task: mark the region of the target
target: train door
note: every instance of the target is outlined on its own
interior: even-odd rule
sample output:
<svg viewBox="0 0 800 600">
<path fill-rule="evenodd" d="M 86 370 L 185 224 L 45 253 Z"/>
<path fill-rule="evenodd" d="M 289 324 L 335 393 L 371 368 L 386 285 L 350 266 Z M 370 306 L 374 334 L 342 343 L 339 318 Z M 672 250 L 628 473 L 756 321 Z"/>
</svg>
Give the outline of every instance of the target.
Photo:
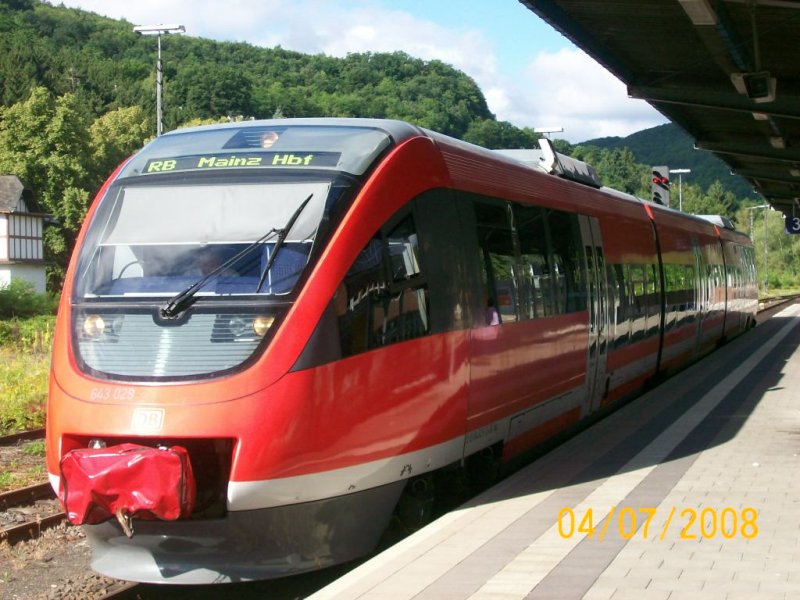
<svg viewBox="0 0 800 600">
<path fill-rule="evenodd" d="M 608 392 L 608 376 L 606 371 L 609 329 L 609 310 L 607 277 L 604 256 L 602 238 L 597 218 L 580 215 L 581 234 L 586 255 L 589 302 L 589 331 L 585 405 L 586 413 L 595 410 Z"/>
</svg>

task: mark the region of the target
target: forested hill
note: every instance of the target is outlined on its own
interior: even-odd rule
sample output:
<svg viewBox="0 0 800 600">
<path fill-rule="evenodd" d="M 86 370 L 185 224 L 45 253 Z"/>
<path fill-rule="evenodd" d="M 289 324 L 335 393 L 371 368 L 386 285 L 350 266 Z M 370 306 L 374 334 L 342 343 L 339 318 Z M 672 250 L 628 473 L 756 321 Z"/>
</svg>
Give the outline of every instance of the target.
<svg viewBox="0 0 800 600">
<path fill-rule="evenodd" d="M 626 137 L 607 137 L 581 142 L 581 146 L 593 146 L 610 150 L 615 150 L 627 147 L 636 158 L 637 162 L 652 166 L 659 165 L 666 165 L 670 168 L 689 168 L 693 173 L 684 176 L 684 180 L 706 188 L 718 180 L 727 189 L 740 198 L 753 197 L 752 186 L 743 179 L 730 174 L 730 167 L 708 151 L 695 150 L 692 138 L 676 125 L 666 124 L 637 132 Z"/>
<path fill-rule="evenodd" d="M 196 119 L 238 116 L 259 118 L 313 116 L 360 116 L 398 118 L 461 138 L 485 134 L 499 145 L 519 145 L 518 135 L 531 138 L 532 132 L 497 123 L 476 83 L 465 74 L 440 61 L 423 61 L 399 52 L 388 54 L 353 54 L 341 59 L 320 55 L 307 55 L 278 48 L 263 48 L 244 43 L 217 42 L 185 35 L 162 36 L 164 75 L 164 126 L 169 130 Z M 33 86 L 44 86 L 56 97 L 70 93 L 77 94 L 95 117 L 120 107 L 141 106 L 148 115 L 155 114 L 155 38 L 134 35 L 131 23 L 105 18 L 92 13 L 50 5 L 37 0 L 0 0 L 0 105 L 9 106 L 27 99 Z"/>
<path fill-rule="evenodd" d="M 41 208 L 55 218 L 44 234 L 50 290 L 57 288 L 91 198 L 114 167 L 154 136 L 155 128 L 155 77 L 156 39 L 134 34 L 133 24 L 35 0 L 0 0 L 0 175 L 17 175 Z M 497 148 L 535 147 L 537 135 L 530 129 L 495 120 L 480 89 L 470 77 L 441 61 L 420 61 L 401 52 L 351 54 L 344 58 L 302 54 L 278 48 L 262 48 L 244 43 L 217 42 L 185 35 L 162 36 L 164 126 L 167 131 L 188 124 L 234 119 L 319 116 L 391 118 L 404 120 L 485 146 Z"/>
</svg>

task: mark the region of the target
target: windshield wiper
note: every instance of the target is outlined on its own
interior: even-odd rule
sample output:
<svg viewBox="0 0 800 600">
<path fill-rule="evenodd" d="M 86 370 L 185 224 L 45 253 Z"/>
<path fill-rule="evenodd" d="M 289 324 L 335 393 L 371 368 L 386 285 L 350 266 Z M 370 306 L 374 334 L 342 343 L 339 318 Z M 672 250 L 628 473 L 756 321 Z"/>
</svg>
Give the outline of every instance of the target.
<svg viewBox="0 0 800 600">
<path fill-rule="evenodd" d="M 280 232 L 274 248 L 260 277 L 258 285 L 255 293 L 259 293 L 274 262 L 286 239 L 294 224 L 306 206 L 312 198 L 313 194 L 311 194 L 303 201 L 293 214 L 285 226 Z"/>
<path fill-rule="evenodd" d="M 301 204 L 292 215 L 283 229 L 274 228 L 229 259 L 224 262 L 183 291 L 171 298 L 160 310 L 161 318 L 172 319 L 187 309 L 196 299 L 197 292 L 211 279 L 216 276 L 277 234 L 279 237 L 274 250 L 265 270 L 261 277 L 256 292 L 258 292 L 263 284 L 265 276 L 272 264 L 274 256 L 294 223 L 314 194 L 310 194 Z"/>
<path fill-rule="evenodd" d="M 169 319 L 174 318 L 194 302 L 196 294 L 208 281 L 219 274 L 256 248 L 280 232 L 279 229 L 273 228 L 263 236 L 250 244 L 241 251 L 215 268 L 196 282 L 181 292 L 170 299 L 160 310 L 161 317 Z"/>
</svg>

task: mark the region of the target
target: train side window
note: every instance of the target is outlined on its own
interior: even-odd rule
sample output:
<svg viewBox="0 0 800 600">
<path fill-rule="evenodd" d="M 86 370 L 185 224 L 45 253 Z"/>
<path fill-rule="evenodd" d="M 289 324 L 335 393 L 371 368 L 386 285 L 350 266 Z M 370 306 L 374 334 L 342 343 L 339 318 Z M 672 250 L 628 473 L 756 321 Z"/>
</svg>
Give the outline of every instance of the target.
<svg viewBox="0 0 800 600">
<path fill-rule="evenodd" d="M 428 288 L 422 277 L 420 266 L 418 238 L 413 218 L 409 215 L 387 233 L 385 249 L 388 253 L 387 262 L 391 267 L 393 281 L 388 298 L 384 299 L 385 315 L 383 323 L 373 324 L 380 330 L 376 342 L 376 346 L 400 342 L 423 336 L 430 331 Z"/>
<path fill-rule="evenodd" d="M 693 291 L 693 279 L 690 266 L 677 264 L 664 264 L 666 309 L 665 322 L 665 329 L 668 330 L 681 324 L 688 306 L 691 302 Z"/>
<path fill-rule="evenodd" d="M 520 291 L 520 302 L 522 315 L 528 319 L 544 317 L 553 313 L 552 302 L 551 270 L 548 254 L 547 239 L 544 210 L 538 207 L 515 205 L 514 210 L 514 218 L 519 241 L 520 253 L 519 275 Z"/>
<path fill-rule="evenodd" d="M 609 285 L 613 281 L 614 288 L 615 310 L 614 347 L 619 347 L 623 346 L 629 342 L 631 318 L 631 308 L 627 269 L 625 264 L 612 264 L 610 269 L 614 274 L 613 279 L 609 277 Z"/>
<path fill-rule="evenodd" d="M 647 285 L 646 293 L 647 305 L 647 336 L 658 335 L 660 325 L 661 315 L 660 294 L 661 290 L 660 279 L 658 275 L 657 265 L 654 264 L 644 265 L 646 273 Z"/>
<path fill-rule="evenodd" d="M 675 288 L 675 277 L 673 265 L 668 263 L 663 263 L 664 285 L 665 313 L 664 330 L 666 331 L 670 330 L 675 324 L 675 315 L 673 309 L 673 296 Z"/>
<path fill-rule="evenodd" d="M 486 286 L 486 324 L 497 324 L 494 318 L 499 318 L 500 323 L 514 322 L 518 320 L 518 286 L 515 270 L 516 256 L 513 231 L 511 227 L 507 205 L 476 202 L 474 206 L 478 241 L 482 256 Z"/>
<path fill-rule="evenodd" d="M 338 319 L 342 353 L 344 357 L 367 351 L 370 347 L 370 322 L 380 301 L 381 296 L 388 288 L 388 283 L 383 262 L 382 243 L 380 235 L 376 234 L 366 245 L 359 254 L 347 274 L 334 299 Z"/>
<path fill-rule="evenodd" d="M 697 279 L 695 275 L 695 268 L 691 265 L 681 265 L 682 271 L 681 305 L 680 306 L 682 323 L 691 323 L 695 318 L 695 312 L 697 305 Z"/>
<path fill-rule="evenodd" d="M 405 281 L 420 274 L 419 259 L 419 244 L 413 219 L 410 214 L 387 235 L 387 239 L 393 282 Z"/>
<path fill-rule="evenodd" d="M 547 210 L 547 216 L 552 257 L 554 284 L 554 292 L 556 314 L 560 314 L 581 311 L 586 309 L 586 285 L 583 252 L 577 215 L 555 210 Z"/>
<path fill-rule="evenodd" d="M 342 356 L 346 357 L 379 347 L 416 338 L 429 333 L 430 326 L 427 283 L 420 268 L 419 245 L 413 219 L 410 215 L 386 232 L 378 231 L 365 246 L 346 275 L 334 299 L 334 304 L 338 317 Z"/>
<path fill-rule="evenodd" d="M 646 300 L 645 295 L 646 287 L 645 274 L 643 265 L 637 264 L 628 265 L 629 283 L 631 287 L 633 303 L 632 309 L 633 317 L 631 336 L 631 342 L 642 340 L 646 333 Z"/>
</svg>

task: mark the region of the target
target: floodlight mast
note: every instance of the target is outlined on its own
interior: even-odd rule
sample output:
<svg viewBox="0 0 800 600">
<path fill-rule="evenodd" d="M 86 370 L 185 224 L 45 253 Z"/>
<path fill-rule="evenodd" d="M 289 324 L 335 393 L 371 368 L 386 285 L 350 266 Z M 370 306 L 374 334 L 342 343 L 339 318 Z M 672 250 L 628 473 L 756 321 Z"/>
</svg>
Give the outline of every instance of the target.
<svg viewBox="0 0 800 600">
<path fill-rule="evenodd" d="M 534 133 L 543 134 L 545 138 L 549 138 L 549 134 L 554 133 L 560 133 L 564 131 L 563 127 L 556 126 L 552 127 L 548 127 L 534 128 Z"/>
<path fill-rule="evenodd" d="M 691 173 L 691 169 L 685 168 L 678 169 L 669 169 L 670 174 L 679 174 L 679 210 L 682 211 L 682 178 L 683 174 Z"/>
<path fill-rule="evenodd" d="M 156 106 L 157 136 L 161 135 L 163 131 L 162 106 L 162 72 L 161 49 L 161 35 L 166 35 L 172 33 L 184 33 L 186 28 L 182 25 L 161 25 L 149 25 L 137 26 L 133 28 L 134 32 L 140 35 L 156 35 L 158 48 L 156 70 Z"/>
</svg>

